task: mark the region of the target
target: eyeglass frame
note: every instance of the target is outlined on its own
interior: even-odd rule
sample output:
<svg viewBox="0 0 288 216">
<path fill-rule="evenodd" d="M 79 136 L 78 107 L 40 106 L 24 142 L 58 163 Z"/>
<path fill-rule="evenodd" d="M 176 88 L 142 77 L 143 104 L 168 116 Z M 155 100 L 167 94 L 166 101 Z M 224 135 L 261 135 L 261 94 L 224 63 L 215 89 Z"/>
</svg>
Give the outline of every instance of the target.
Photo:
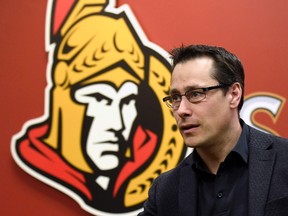
<svg viewBox="0 0 288 216">
<path fill-rule="evenodd" d="M 179 96 L 180 100 L 178 105 L 174 108 L 172 105 L 173 101 L 171 104 L 168 102 L 169 100 L 172 101 L 172 95 L 169 95 L 165 97 L 162 99 L 168 107 L 174 110 L 177 110 L 179 107 L 182 100 L 182 97 L 185 96 L 187 100 L 191 103 L 196 103 L 200 102 L 206 98 L 206 93 L 211 90 L 216 89 L 229 87 L 232 84 L 220 84 L 216 85 L 207 87 L 203 87 L 191 89 L 187 90 L 184 94 L 173 94 L 173 96 Z M 203 94 L 203 98 L 200 99 L 192 102 L 190 100 L 191 97 L 187 96 L 187 92 L 188 94 L 190 92 L 194 92 Z M 202 90 L 202 92 L 197 92 L 197 90 Z"/>
</svg>

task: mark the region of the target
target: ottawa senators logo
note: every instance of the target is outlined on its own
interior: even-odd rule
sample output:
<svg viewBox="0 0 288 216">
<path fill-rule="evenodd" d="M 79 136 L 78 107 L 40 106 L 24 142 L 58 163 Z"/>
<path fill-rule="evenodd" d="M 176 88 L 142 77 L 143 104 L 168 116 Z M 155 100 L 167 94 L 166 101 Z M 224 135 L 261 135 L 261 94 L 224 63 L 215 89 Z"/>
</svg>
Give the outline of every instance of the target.
<svg viewBox="0 0 288 216">
<path fill-rule="evenodd" d="M 161 100 L 169 92 L 170 64 L 164 57 L 166 53 L 154 44 L 148 41 L 127 4 L 116 9 L 114 1 L 96 0 L 62 1 L 52 0 L 48 2 L 47 18 L 46 47 L 49 55 L 47 71 L 48 82 L 46 90 L 44 115 L 40 118 L 28 121 L 23 127 L 22 131 L 13 137 L 11 146 L 13 158 L 21 168 L 31 175 L 49 185 L 63 192 L 78 202 L 83 209 L 92 214 L 99 215 L 135 215 L 141 208 L 143 203 L 147 197 L 148 190 L 153 180 L 160 174 L 176 166 L 186 153 L 186 148 L 178 132 L 171 112 Z"/>
</svg>

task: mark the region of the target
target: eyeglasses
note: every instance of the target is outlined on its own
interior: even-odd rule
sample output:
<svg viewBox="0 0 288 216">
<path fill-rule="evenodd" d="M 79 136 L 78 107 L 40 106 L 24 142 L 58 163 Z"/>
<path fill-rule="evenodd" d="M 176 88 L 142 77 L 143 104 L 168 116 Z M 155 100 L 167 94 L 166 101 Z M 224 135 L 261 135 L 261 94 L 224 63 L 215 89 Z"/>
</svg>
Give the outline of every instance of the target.
<svg viewBox="0 0 288 216">
<path fill-rule="evenodd" d="M 165 102 L 168 107 L 174 110 L 177 110 L 179 107 L 182 100 L 182 97 L 185 96 L 190 103 L 196 103 L 201 101 L 205 99 L 206 97 L 206 92 L 213 89 L 224 88 L 230 86 L 225 84 L 224 84 L 221 84 L 217 85 L 208 87 L 192 89 L 187 91 L 183 94 L 174 94 L 167 96 L 163 98 L 163 102 Z"/>
</svg>

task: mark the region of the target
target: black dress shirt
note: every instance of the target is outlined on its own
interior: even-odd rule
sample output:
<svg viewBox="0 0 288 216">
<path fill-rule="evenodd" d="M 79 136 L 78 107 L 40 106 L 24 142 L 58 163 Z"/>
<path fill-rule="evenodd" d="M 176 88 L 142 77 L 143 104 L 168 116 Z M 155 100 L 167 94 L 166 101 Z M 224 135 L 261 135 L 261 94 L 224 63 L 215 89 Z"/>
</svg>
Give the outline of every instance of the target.
<svg viewBox="0 0 288 216">
<path fill-rule="evenodd" d="M 205 165 L 200 157 L 197 153 L 197 149 L 193 151 L 193 159 L 194 160 L 193 167 L 197 175 L 198 183 L 198 216 L 241 216 L 248 215 L 248 143 L 247 137 L 249 132 L 248 127 L 244 124 L 241 135 L 236 145 L 221 164 L 216 175 L 212 174 Z"/>
</svg>

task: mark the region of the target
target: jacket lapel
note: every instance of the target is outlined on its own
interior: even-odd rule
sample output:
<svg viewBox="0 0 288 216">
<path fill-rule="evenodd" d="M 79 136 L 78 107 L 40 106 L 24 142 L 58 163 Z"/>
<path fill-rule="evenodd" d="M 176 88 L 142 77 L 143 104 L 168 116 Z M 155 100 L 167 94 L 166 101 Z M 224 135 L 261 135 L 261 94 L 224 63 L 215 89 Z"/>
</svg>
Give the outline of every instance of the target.
<svg viewBox="0 0 288 216">
<path fill-rule="evenodd" d="M 188 164 L 182 168 L 180 175 L 181 175 L 180 179 L 179 188 L 179 207 L 180 215 L 183 216 L 197 216 L 197 193 L 198 195 L 197 188 L 197 182 L 195 173 L 193 171 L 191 164 Z"/>
<path fill-rule="evenodd" d="M 273 150 L 269 149 L 272 143 L 267 137 L 268 136 L 261 138 L 261 135 L 257 136 L 257 132 L 251 128 L 251 142 L 249 145 L 249 177 L 248 192 L 249 190 L 248 206 L 249 216 L 263 216 L 264 214 L 265 206 L 267 199 L 269 191 L 271 176 L 272 176 L 273 166 L 276 154 Z"/>
</svg>

